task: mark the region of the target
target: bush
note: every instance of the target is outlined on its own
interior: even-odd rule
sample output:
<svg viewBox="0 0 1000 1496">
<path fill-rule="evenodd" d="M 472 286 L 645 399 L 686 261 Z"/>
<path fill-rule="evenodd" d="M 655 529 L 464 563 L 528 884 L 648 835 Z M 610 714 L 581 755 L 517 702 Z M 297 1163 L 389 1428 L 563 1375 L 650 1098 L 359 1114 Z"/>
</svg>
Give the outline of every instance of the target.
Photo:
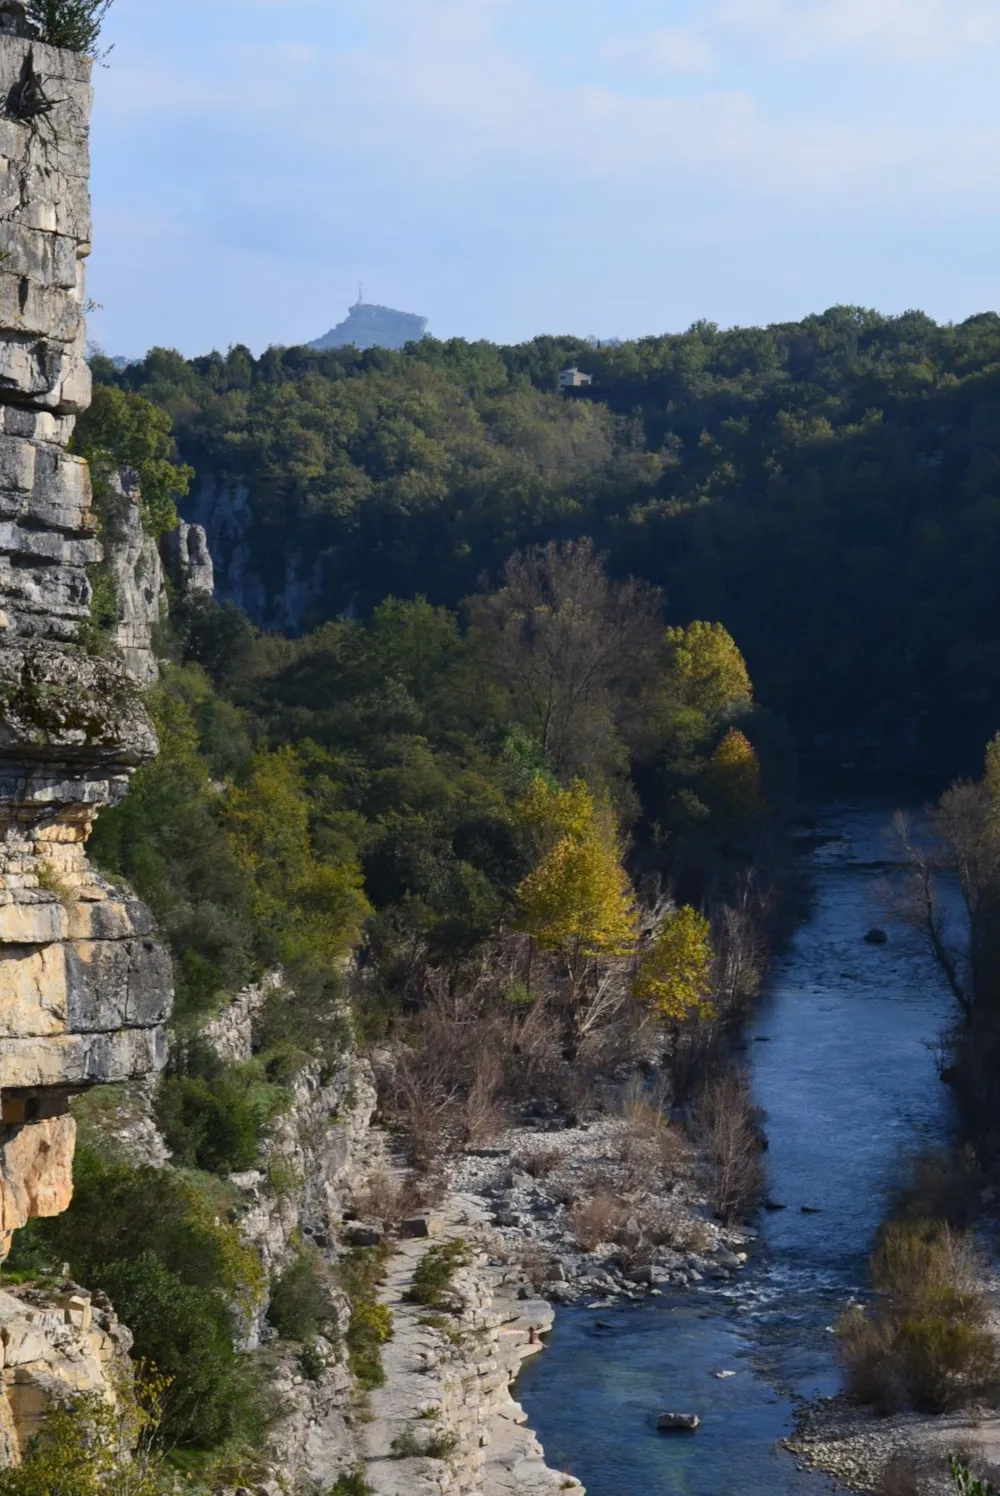
<svg viewBox="0 0 1000 1496">
<path fill-rule="evenodd" d="M 472 1253 L 464 1240 L 458 1239 L 449 1243 L 429 1248 L 416 1268 L 410 1287 L 404 1296 L 406 1301 L 435 1309 L 443 1307 L 457 1271 L 472 1262 Z"/>
<path fill-rule="evenodd" d="M 303 1245 L 294 1259 L 274 1284 L 267 1313 L 268 1320 L 282 1338 L 306 1343 L 318 1334 L 331 1317 L 331 1308 L 326 1271 L 321 1257 L 314 1247 Z"/>
<path fill-rule="evenodd" d="M 114 1404 L 94 1392 L 77 1397 L 71 1405 L 53 1407 L 19 1467 L 0 1472 L 0 1496 L 158 1496 L 165 1488 L 163 1463 L 155 1448 L 159 1440 L 164 1384 L 158 1377 L 140 1374 L 136 1381 L 127 1375 L 116 1378 Z"/>
<path fill-rule="evenodd" d="M 968 1467 L 953 1458 L 950 1463 L 950 1471 L 957 1490 L 960 1496 L 998 1496 L 997 1488 L 989 1481 L 976 1479 Z"/>
<path fill-rule="evenodd" d="M 578 1204 L 571 1210 L 571 1222 L 574 1234 L 581 1249 L 588 1252 L 593 1250 L 598 1246 L 615 1240 L 629 1214 L 629 1207 L 621 1198 L 608 1190 L 602 1189 L 585 1201 Z"/>
<path fill-rule="evenodd" d="M 134 1353 L 175 1379 L 164 1404 L 164 1431 L 173 1443 L 209 1448 L 230 1439 L 257 1438 L 265 1422 L 252 1372 L 253 1363 L 234 1349 L 233 1304 L 250 1309 L 264 1293 L 264 1279 L 257 1253 L 242 1243 L 236 1228 L 225 1219 L 227 1202 L 172 1169 L 132 1168 L 121 1162 L 106 1162 L 85 1147 L 78 1151 L 74 1169 L 74 1199 L 62 1216 L 35 1221 L 15 1235 L 9 1263 L 14 1270 L 68 1262 L 73 1278 L 90 1288 L 107 1292 L 135 1336 Z"/>
<path fill-rule="evenodd" d="M 886 1413 L 908 1408 L 935 1414 L 994 1397 L 1000 1387 L 1000 1361 L 989 1321 L 989 1302 L 980 1284 L 977 1258 L 969 1241 L 942 1223 L 896 1222 L 883 1227 L 870 1267 L 876 1302 L 868 1309 L 853 1305 L 839 1320 L 836 1331 L 852 1394 Z"/>
<path fill-rule="evenodd" d="M 377 1300 L 377 1290 L 384 1277 L 384 1267 L 387 1253 L 385 1248 L 368 1249 L 360 1248 L 347 1253 L 338 1264 L 338 1276 L 350 1300 L 351 1318 L 346 1338 L 349 1366 L 359 1388 L 366 1391 L 385 1385 L 385 1374 L 381 1357 L 381 1347 L 393 1337 L 393 1322 L 391 1310 Z"/>
<path fill-rule="evenodd" d="M 747 1081 L 742 1075 L 728 1074 L 711 1081 L 704 1091 L 698 1111 L 697 1125 L 706 1145 L 712 1169 L 711 1196 L 716 1213 L 725 1222 L 734 1223 L 745 1218 L 760 1203 L 765 1183 L 759 1113 L 752 1102 Z"/>
<path fill-rule="evenodd" d="M 48 44 L 95 56 L 102 26 L 114 0 L 27 0 L 28 19 L 39 28 L 41 39 Z"/>
<path fill-rule="evenodd" d="M 372 1490 L 366 1481 L 363 1471 L 359 1470 L 339 1477 L 331 1491 L 329 1496 L 373 1496 Z"/>
<path fill-rule="evenodd" d="M 172 1380 L 164 1402 L 163 1433 L 173 1443 L 210 1449 L 236 1437 L 257 1444 L 266 1425 L 263 1395 L 254 1361 L 234 1350 L 231 1314 L 225 1302 L 213 1292 L 183 1282 L 154 1252 L 148 1251 L 132 1261 L 110 1264 L 101 1277 L 101 1284 L 135 1337 L 135 1349 Z"/>
<path fill-rule="evenodd" d="M 156 1119 L 177 1164 L 220 1174 L 240 1172 L 258 1164 L 261 1139 L 267 1123 L 286 1103 L 285 1091 L 270 1082 L 263 1059 L 228 1067 L 208 1047 L 195 1043 L 181 1049 L 173 1063 L 173 1071 L 162 1080 L 156 1099 Z"/>
</svg>

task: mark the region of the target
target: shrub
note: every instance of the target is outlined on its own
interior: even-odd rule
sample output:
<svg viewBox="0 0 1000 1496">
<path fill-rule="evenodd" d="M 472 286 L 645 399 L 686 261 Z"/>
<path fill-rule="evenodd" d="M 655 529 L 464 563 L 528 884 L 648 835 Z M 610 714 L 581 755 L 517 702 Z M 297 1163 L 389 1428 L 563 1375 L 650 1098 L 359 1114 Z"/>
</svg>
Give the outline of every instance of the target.
<svg viewBox="0 0 1000 1496">
<path fill-rule="evenodd" d="M 1000 1361 L 989 1325 L 989 1302 L 979 1283 L 977 1258 L 969 1241 L 941 1223 L 895 1222 L 883 1227 L 870 1265 L 876 1303 L 867 1309 L 852 1305 L 837 1324 L 839 1348 L 847 1370 L 849 1388 L 855 1396 L 885 1412 L 908 1408 L 937 1414 L 982 1399 L 992 1399 L 1000 1386 Z"/>
<path fill-rule="evenodd" d="M 121 1162 L 107 1162 L 85 1148 L 79 1150 L 74 1168 L 74 1199 L 62 1216 L 33 1222 L 15 1235 L 10 1261 L 13 1269 L 68 1262 L 73 1278 L 92 1289 L 106 1291 L 135 1335 L 134 1353 L 174 1379 L 164 1404 L 164 1431 L 173 1443 L 207 1448 L 231 1439 L 258 1437 L 265 1421 L 253 1376 L 253 1363 L 235 1351 L 232 1303 L 248 1308 L 259 1301 L 265 1286 L 258 1255 L 241 1241 L 237 1229 L 227 1221 L 220 1186 L 213 1197 L 198 1182 L 171 1169 L 133 1168 Z"/>
<path fill-rule="evenodd" d="M 259 1059 L 244 1065 L 226 1066 L 208 1047 L 195 1043 L 181 1049 L 171 1072 L 162 1081 L 156 1097 L 156 1119 L 177 1164 L 220 1174 L 239 1172 L 258 1164 L 261 1138 L 267 1123 L 286 1103 L 285 1090 L 269 1082 L 264 1064 Z"/>
<path fill-rule="evenodd" d="M 998 1496 L 997 1488 L 989 1481 L 976 1479 L 968 1467 L 953 1458 L 950 1462 L 950 1472 L 960 1496 Z"/>
<path fill-rule="evenodd" d="M 458 1444 L 457 1436 L 452 1433 L 439 1432 L 430 1436 L 422 1444 L 412 1429 L 407 1429 L 392 1440 L 390 1457 L 397 1460 L 415 1458 L 446 1459 L 454 1452 Z"/>
<path fill-rule="evenodd" d="M 758 1112 L 752 1101 L 746 1077 L 738 1074 L 728 1074 L 711 1081 L 704 1091 L 698 1111 L 697 1125 L 706 1145 L 712 1169 L 711 1196 L 716 1213 L 724 1221 L 731 1223 L 745 1218 L 759 1202 L 763 1193 L 765 1180 Z"/>
<path fill-rule="evenodd" d="M 231 1314 L 225 1302 L 212 1292 L 185 1283 L 150 1250 L 133 1260 L 109 1265 L 100 1281 L 135 1338 L 135 1347 L 172 1381 L 164 1403 L 163 1434 L 172 1442 L 208 1449 L 240 1436 L 256 1444 L 267 1422 L 255 1361 L 234 1350 Z"/>
<path fill-rule="evenodd" d="M 610 1191 L 602 1189 L 587 1200 L 576 1205 L 571 1212 L 571 1222 L 575 1237 L 582 1250 L 591 1252 L 602 1243 L 614 1241 L 622 1228 L 629 1214 L 629 1207 L 621 1198 Z"/>
<path fill-rule="evenodd" d="M 415 1270 L 410 1288 L 404 1296 L 406 1301 L 435 1309 L 443 1307 L 457 1271 L 471 1262 L 472 1254 L 465 1240 L 457 1239 L 451 1242 L 429 1248 Z"/>
<path fill-rule="evenodd" d="M 317 1249 L 304 1245 L 274 1284 L 267 1313 L 268 1320 L 283 1338 L 304 1343 L 313 1338 L 330 1318 L 331 1308 L 325 1267 Z"/>
<path fill-rule="evenodd" d="M 359 1471 L 340 1476 L 330 1492 L 330 1496 L 373 1496 L 372 1489 L 366 1481 L 363 1471 Z"/>
<path fill-rule="evenodd" d="M 518 1156 L 512 1161 L 514 1166 L 536 1179 L 546 1179 L 558 1168 L 563 1159 L 563 1151 L 557 1148 L 538 1148 Z"/>
<path fill-rule="evenodd" d="M 366 1391 L 385 1385 L 385 1376 L 380 1349 L 393 1337 L 393 1320 L 391 1310 L 377 1300 L 377 1290 L 384 1277 L 384 1269 L 387 1253 L 385 1248 L 357 1248 L 345 1255 L 338 1264 L 338 1275 L 350 1301 L 351 1316 L 346 1338 L 349 1366 L 359 1388 Z"/>
<path fill-rule="evenodd" d="M 165 1386 L 162 1379 L 141 1372 L 136 1381 L 127 1375 L 116 1378 L 114 1404 L 93 1393 L 80 1396 L 69 1406 L 53 1407 L 19 1467 L 0 1472 L 0 1496 L 158 1496 L 164 1489 L 162 1460 L 154 1450 L 158 1439 Z"/>
<path fill-rule="evenodd" d="M 41 39 L 48 44 L 95 56 L 102 26 L 114 0 L 27 0 L 27 16 L 39 29 Z"/>
</svg>

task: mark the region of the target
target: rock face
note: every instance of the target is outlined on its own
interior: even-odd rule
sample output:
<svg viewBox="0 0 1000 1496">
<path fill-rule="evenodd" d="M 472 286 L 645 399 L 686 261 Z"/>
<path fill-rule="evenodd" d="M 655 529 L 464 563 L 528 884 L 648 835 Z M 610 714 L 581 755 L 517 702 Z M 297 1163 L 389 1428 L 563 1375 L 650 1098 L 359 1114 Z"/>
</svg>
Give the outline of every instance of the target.
<svg viewBox="0 0 1000 1496">
<path fill-rule="evenodd" d="M 156 753 L 155 735 L 122 658 L 88 654 L 82 641 L 92 599 L 88 569 L 102 557 L 86 463 L 66 450 L 75 419 L 90 401 L 90 374 L 85 362 L 84 261 L 90 250 L 89 159 L 90 64 L 77 54 L 39 45 L 21 22 L 0 35 L 0 1255 L 12 1232 L 33 1216 L 59 1213 L 70 1200 L 74 1125 L 66 1110 L 71 1094 L 94 1083 L 139 1077 L 157 1069 L 166 1058 L 162 1025 L 172 996 L 169 963 L 144 906 L 118 894 L 87 865 L 84 846 L 99 809 L 120 801 L 136 768 Z"/>
<path fill-rule="evenodd" d="M 32 1439 L 39 1433 L 50 1405 L 86 1393 L 106 1394 L 120 1367 L 124 1370 L 132 1336 L 118 1322 L 106 1301 L 95 1303 L 90 1293 L 68 1282 L 56 1296 L 44 1296 L 26 1288 L 0 1294 L 0 1468 L 18 1464 Z"/>
</svg>

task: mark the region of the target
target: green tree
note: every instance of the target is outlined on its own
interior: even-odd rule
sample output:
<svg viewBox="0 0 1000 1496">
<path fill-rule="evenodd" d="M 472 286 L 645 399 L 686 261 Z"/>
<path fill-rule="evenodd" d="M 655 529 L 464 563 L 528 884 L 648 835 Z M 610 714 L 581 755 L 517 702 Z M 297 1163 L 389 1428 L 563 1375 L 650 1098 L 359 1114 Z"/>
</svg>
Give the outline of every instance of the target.
<svg viewBox="0 0 1000 1496">
<path fill-rule="evenodd" d="M 74 439 L 75 450 L 88 460 L 94 473 L 96 488 L 113 471 L 124 469 L 134 472 L 139 488 L 144 526 L 156 537 L 174 528 L 178 520 L 176 500 L 188 493 L 194 474 L 193 468 L 175 461 L 171 417 L 142 396 L 130 394 L 116 388 L 99 384 L 94 387 L 92 404 L 79 420 Z"/>
<path fill-rule="evenodd" d="M 244 783 L 232 789 L 224 806 L 225 823 L 237 858 L 250 880 L 252 906 L 260 928 L 269 934 L 273 956 L 288 963 L 305 960 L 337 966 L 359 943 L 363 922 L 372 911 L 363 891 L 361 870 L 353 858 L 335 866 L 318 860 L 313 850 L 310 828 L 310 806 L 299 758 L 291 747 L 256 755 Z"/>
</svg>

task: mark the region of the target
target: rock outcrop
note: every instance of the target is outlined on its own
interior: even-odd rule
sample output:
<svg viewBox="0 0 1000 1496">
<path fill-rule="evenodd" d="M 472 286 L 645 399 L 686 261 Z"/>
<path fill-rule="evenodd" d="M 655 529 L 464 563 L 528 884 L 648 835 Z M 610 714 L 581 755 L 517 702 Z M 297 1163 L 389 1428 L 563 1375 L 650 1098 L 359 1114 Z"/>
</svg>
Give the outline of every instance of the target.
<svg viewBox="0 0 1000 1496">
<path fill-rule="evenodd" d="M 89 571 L 102 557 L 87 464 L 67 451 L 75 420 L 91 398 L 85 353 L 85 260 L 90 251 L 89 162 L 90 64 L 84 57 L 37 43 L 16 7 L 0 7 L 9 24 L 0 33 L 0 1113 L 0 1254 L 15 1230 L 33 1216 L 59 1213 L 70 1201 L 74 1124 L 66 1109 L 72 1094 L 94 1083 L 132 1079 L 156 1070 L 165 1060 L 163 1025 L 171 997 L 170 965 L 145 907 L 111 888 L 86 862 L 85 844 L 98 811 L 120 801 L 136 768 L 156 753 L 156 737 L 121 656 L 88 654 L 85 644 L 92 592 Z"/>
<path fill-rule="evenodd" d="M 130 1333 L 119 1323 L 107 1301 L 67 1281 L 57 1292 L 44 1295 L 30 1288 L 0 1292 L 0 1468 L 18 1464 L 32 1439 L 40 1432 L 46 1413 L 53 1404 L 91 1393 L 106 1395 L 120 1374 L 127 1374 L 127 1356 L 132 1342 Z"/>
</svg>

